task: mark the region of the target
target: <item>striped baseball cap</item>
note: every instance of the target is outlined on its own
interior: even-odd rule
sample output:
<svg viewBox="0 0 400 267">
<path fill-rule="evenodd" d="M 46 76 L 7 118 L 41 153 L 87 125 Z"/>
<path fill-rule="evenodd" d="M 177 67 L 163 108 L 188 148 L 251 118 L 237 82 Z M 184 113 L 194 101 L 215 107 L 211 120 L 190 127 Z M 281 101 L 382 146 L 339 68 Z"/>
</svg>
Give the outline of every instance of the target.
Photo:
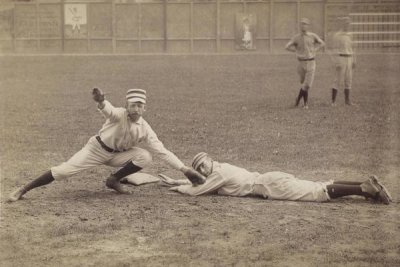
<svg viewBox="0 0 400 267">
<path fill-rule="evenodd" d="M 126 98 L 128 102 L 140 102 L 145 104 L 146 102 L 146 91 L 142 89 L 130 89 L 127 91 Z"/>
<path fill-rule="evenodd" d="M 196 154 L 193 159 L 192 164 L 193 169 L 197 170 L 198 168 L 204 161 L 208 156 L 208 154 L 204 152 L 199 152 L 201 153 Z"/>
</svg>

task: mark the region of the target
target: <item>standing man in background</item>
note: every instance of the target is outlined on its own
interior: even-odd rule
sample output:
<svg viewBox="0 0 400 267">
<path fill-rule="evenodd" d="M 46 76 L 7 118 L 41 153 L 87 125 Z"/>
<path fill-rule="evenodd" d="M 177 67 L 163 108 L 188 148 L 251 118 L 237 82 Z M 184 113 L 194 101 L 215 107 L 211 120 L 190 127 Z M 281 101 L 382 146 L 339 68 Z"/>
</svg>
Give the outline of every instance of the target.
<svg viewBox="0 0 400 267">
<path fill-rule="evenodd" d="M 355 60 L 353 51 L 352 46 L 352 36 L 350 32 L 349 32 L 351 24 L 351 17 L 340 17 L 339 20 L 340 26 L 340 30 L 334 35 L 333 42 L 333 55 L 336 69 L 335 76 L 334 84 L 332 88 L 332 106 L 336 106 L 336 98 L 338 90 L 344 84 L 345 105 L 352 105 L 350 98 L 350 91 L 352 86 L 352 82 L 353 70 L 355 67 Z"/>
<path fill-rule="evenodd" d="M 308 31 L 310 23 L 310 20 L 307 18 L 302 18 L 300 22 L 300 33 L 296 34 L 287 44 L 285 48 L 286 50 L 297 53 L 296 54 L 299 62 L 297 71 L 300 77 L 301 88 L 295 104 L 296 108 L 303 97 L 304 100 L 304 108 L 308 110 L 308 94 L 309 90 L 312 86 L 313 81 L 316 67 L 315 58 L 316 52 L 325 45 L 324 41 L 316 34 Z"/>
</svg>

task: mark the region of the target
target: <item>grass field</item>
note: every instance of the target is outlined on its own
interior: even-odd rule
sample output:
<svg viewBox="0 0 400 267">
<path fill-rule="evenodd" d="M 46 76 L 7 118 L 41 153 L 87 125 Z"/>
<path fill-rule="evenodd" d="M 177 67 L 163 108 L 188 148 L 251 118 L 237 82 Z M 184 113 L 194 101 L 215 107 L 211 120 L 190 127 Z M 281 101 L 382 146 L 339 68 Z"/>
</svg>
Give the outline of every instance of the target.
<svg viewBox="0 0 400 267">
<path fill-rule="evenodd" d="M 400 88 L 400 55 L 360 55 L 352 95 L 355 106 L 345 106 L 342 91 L 338 94 L 338 107 L 330 107 L 330 88 L 333 78 L 333 67 L 328 56 L 321 55 L 318 60 L 315 83 L 310 95 L 310 110 L 292 108 L 299 86 L 294 55 L 241 56 L 81 56 L 0 57 L 1 194 L 0 257 L 1 266 L 400 266 L 400 214 L 398 200 L 400 196 Z M 134 195 L 119 195 L 105 188 L 104 181 L 112 169 L 107 167 L 100 167 L 30 192 L 20 202 L 5 204 L 8 193 L 47 169 L 66 160 L 82 147 L 104 122 L 91 99 L 90 91 L 97 85 L 108 93 L 107 97 L 116 106 L 123 106 L 125 90 L 134 87 L 147 89 L 149 101 L 145 117 L 164 144 L 188 165 L 198 151 L 207 151 L 220 162 L 228 162 L 258 172 L 281 170 L 309 180 L 327 180 L 331 179 L 362 180 L 372 173 L 378 175 L 392 193 L 395 202 L 388 206 L 370 203 L 360 198 L 345 198 L 327 203 L 307 203 L 214 196 L 190 197 L 171 192 L 156 184 L 133 187 Z M 144 171 L 154 174 L 161 172 L 177 178 L 183 178 L 182 173 L 171 170 L 156 157 L 154 163 Z"/>
</svg>

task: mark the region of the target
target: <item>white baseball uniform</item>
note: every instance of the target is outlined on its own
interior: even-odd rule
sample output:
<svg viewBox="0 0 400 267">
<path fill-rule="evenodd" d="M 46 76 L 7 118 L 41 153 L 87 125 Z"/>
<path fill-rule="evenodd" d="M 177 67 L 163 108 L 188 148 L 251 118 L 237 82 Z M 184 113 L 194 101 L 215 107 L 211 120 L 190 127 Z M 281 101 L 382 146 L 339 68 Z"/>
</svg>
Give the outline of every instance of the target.
<svg viewBox="0 0 400 267">
<path fill-rule="evenodd" d="M 301 32 L 292 37 L 292 39 L 287 43 L 286 47 L 290 47 L 292 46 L 295 48 L 297 57 L 299 62 L 298 66 L 297 71 L 299 75 L 303 90 L 306 86 L 311 89 L 313 83 L 316 67 L 315 58 L 317 49 L 325 44 L 323 40 L 316 34 L 311 32 Z"/>
<path fill-rule="evenodd" d="M 104 101 L 105 106 L 100 111 L 106 119 L 106 121 L 97 136 L 91 137 L 85 146 L 67 161 L 51 169 L 52 176 L 56 179 L 67 177 L 98 165 L 106 165 L 114 167 L 121 167 L 131 160 L 134 165 L 142 168 L 151 162 L 152 158 L 151 154 L 145 149 L 136 146 L 143 143 L 151 152 L 158 154 L 167 164 L 179 171 L 184 165 L 173 153 L 166 149 L 148 123 L 141 117 L 137 122 L 133 122 L 128 118 L 126 109 L 113 107 L 110 102 Z M 111 152 L 106 150 L 115 150 Z"/>
<path fill-rule="evenodd" d="M 260 196 L 264 198 L 280 200 L 307 201 L 323 202 L 330 200 L 326 186 L 333 183 L 333 181 L 325 182 L 316 182 L 299 179 L 290 174 L 278 171 L 261 174 L 254 172 L 250 172 L 245 169 L 226 163 L 220 163 L 213 161 L 213 170 L 204 184 L 195 186 L 189 185 L 181 185 L 177 187 L 177 191 L 186 194 L 194 196 L 210 193 L 216 193 L 220 195 L 235 196 L 246 196 L 251 195 Z"/>
<path fill-rule="evenodd" d="M 336 65 L 336 70 L 334 83 L 333 88 L 338 89 L 339 90 L 343 84 L 345 89 L 351 89 L 352 85 L 353 67 L 354 58 L 352 46 L 352 37 L 351 33 L 343 31 L 338 31 L 334 36 L 333 46 L 334 46 Z"/>
</svg>

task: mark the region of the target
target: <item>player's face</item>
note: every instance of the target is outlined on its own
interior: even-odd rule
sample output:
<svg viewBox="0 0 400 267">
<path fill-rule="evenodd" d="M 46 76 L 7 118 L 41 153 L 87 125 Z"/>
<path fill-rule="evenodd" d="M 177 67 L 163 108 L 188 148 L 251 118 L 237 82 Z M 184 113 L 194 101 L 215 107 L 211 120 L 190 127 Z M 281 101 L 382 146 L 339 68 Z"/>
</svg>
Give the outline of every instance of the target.
<svg viewBox="0 0 400 267">
<path fill-rule="evenodd" d="M 300 26 L 301 31 L 304 32 L 308 31 L 309 27 L 309 24 L 305 23 L 301 23 Z"/>
<path fill-rule="evenodd" d="M 145 111 L 145 104 L 144 104 L 140 102 L 126 102 L 126 111 L 127 109 L 129 119 L 133 122 L 137 122 L 141 116 L 142 116 Z"/>
<path fill-rule="evenodd" d="M 210 157 L 206 157 L 202 164 L 200 164 L 200 165 L 197 169 L 198 172 L 206 177 L 207 177 L 212 173 L 213 167 L 213 162 L 211 158 Z"/>
</svg>

